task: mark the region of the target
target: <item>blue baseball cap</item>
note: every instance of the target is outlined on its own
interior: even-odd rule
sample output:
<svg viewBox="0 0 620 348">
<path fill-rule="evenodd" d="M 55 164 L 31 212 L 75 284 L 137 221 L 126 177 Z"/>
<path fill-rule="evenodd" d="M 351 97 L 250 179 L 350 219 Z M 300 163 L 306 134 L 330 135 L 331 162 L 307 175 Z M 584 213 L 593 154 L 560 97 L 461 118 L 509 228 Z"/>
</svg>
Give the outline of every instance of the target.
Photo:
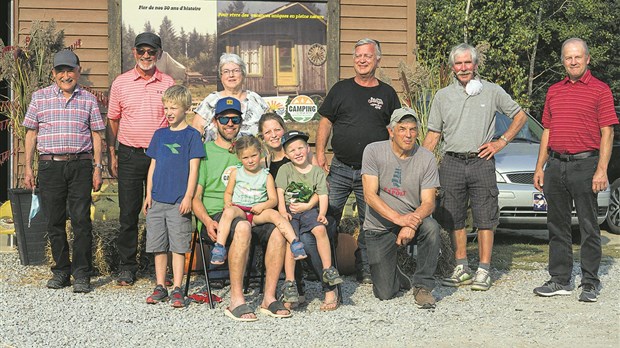
<svg viewBox="0 0 620 348">
<path fill-rule="evenodd" d="M 67 49 L 63 49 L 54 55 L 53 66 L 55 68 L 62 66 L 67 66 L 73 68 L 80 66 L 80 62 L 78 56 L 72 51 Z"/>
<path fill-rule="evenodd" d="M 215 115 L 217 116 L 227 111 L 231 110 L 235 111 L 238 115 L 242 115 L 240 101 L 235 98 L 231 97 L 226 97 L 218 100 L 216 104 L 215 111 Z"/>
</svg>

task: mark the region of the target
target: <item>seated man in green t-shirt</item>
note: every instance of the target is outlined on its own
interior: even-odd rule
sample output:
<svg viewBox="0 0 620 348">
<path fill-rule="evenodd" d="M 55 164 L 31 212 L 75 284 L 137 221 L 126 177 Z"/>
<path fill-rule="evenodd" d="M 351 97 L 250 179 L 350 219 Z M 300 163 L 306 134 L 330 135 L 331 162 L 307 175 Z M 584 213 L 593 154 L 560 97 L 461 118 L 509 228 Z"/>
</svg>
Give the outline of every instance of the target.
<svg viewBox="0 0 620 348">
<path fill-rule="evenodd" d="M 218 133 L 216 139 L 205 144 L 206 157 L 201 161 L 198 182 L 192 206 L 195 216 L 199 219 L 198 224 L 199 231 L 215 243 L 218 227 L 218 222 L 224 207 L 224 194 L 230 172 L 240 162 L 236 155 L 230 152 L 233 141 L 239 133 L 242 120 L 240 102 L 236 99 L 229 97 L 218 100 L 213 121 Z M 246 304 L 243 292 L 243 278 L 248 258 L 248 252 L 251 245 L 252 232 L 256 234 L 260 241 L 267 244 L 264 263 L 266 268 L 264 296 L 261 306 L 266 312 L 275 317 L 291 317 L 291 312 L 284 307 L 282 303 L 276 300 L 276 288 L 285 257 L 286 240 L 281 233 L 271 233 L 276 226 L 270 224 L 266 224 L 252 228 L 248 220 L 236 219 L 232 223 L 227 242 L 231 301 L 230 306 L 225 309 L 226 315 L 238 321 L 253 321 L 258 320 L 253 310 Z"/>
</svg>

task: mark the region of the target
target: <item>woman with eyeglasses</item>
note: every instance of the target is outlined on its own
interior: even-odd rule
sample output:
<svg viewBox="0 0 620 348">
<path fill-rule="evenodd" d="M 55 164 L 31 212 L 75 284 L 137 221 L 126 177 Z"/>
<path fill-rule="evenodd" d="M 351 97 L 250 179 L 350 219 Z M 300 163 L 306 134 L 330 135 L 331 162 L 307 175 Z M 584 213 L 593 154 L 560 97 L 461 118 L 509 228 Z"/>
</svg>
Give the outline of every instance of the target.
<svg viewBox="0 0 620 348">
<path fill-rule="evenodd" d="M 191 125 L 202 133 L 205 142 L 213 140 L 217 134 L 211 121 L 214 115 L 215 106 L 218 100 L 225 97 L 233 97 L 241 102 L 242 115 L 243 121 L 239 135 L 255 135 L 258 131 L 258 122 L 262 114 L 269 109 L 267 105 L 260 95 L 252 91 L 243 89 L 243 84 L 246 74 L 246 65 L 238 55 L 230 53 L 223 53 L 220 58 L 218 68 L 218 73 L 224 89 L 220 91 L 213 92 L 206 97 L 194 111 L 196 114 Z"/>
</svg>

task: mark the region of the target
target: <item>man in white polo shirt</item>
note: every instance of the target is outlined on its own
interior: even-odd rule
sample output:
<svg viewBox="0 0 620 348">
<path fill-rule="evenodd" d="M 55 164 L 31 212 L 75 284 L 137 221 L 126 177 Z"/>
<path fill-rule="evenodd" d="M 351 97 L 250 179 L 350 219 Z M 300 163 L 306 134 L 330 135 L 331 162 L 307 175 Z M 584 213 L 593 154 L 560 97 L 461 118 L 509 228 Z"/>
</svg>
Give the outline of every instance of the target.
<svg viewBox="0 0 620 348">
<path fill-rule="evenodd" d="M 137 260 L 138 220 L 144 196 L 144 192 L 150 161 L 145 152 L 155 131 L 168 125 L 164 112 L 161 99 L 165 90 L 174 84 L 174 80 L 169 76 L 159 71 L 155 65 L 162 52 L 161 39 L 153 33 L 145 32 L 136 36 L 133 52 L 137 64 L 134 68 L 117 77 L 111 87 L 108 114 L 108 122 L 106 138 L 108 145 L 108 163 L 110 174 L 118 180 L 119 214 L 120 230 L 117 241 L 120 273 L 116 283 L 125 286 L 134 284 L 138 265 Z"/>
</svg>

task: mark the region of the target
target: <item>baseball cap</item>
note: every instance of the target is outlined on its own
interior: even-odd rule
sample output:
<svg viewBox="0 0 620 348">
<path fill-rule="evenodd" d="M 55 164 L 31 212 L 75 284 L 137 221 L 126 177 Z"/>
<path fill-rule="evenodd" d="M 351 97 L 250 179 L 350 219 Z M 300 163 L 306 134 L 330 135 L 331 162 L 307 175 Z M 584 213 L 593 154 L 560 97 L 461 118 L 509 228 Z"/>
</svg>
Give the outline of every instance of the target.
<svg viewBox="0 0 620 348">
<path fill-rule="evenodd" d="M 80 61 L 76 54 L 72 51 L 68 49 L 63 49 L 54 55 L 53 67 L 56 68 L 60 66 L 68 66 L 72 68 L 76 68 L 76 67 L 80 66 Z"/>
<path fill-rule="evenodd" d="M 288 143 L 297 138 L 300 138 L 307 142 L 309 138 L 308 134 L 305 133 L 301 131 L 291 130 L 292 131 L 288 131 L 282 136 L 281 141 L 282 146 L 285 147 L 287 143 Z"/>
<path fill-rule="evenodd" d="M 161 41 L 160 37 L 157 35 L 153 33 L 149 32 L 144 32 L 136 36 L 135 41 L 134 47 L 137 47 L 141 45 L 147 45 L 157 49 L 161 49 L 162 48 Z"/>
<path fill-rule="evenodd" d="M 412 116 L 415 120 L 417 124 L 418 120 L 416 112 L 413 109 L 406 107 L 401 107 L 403 108 L 395 109 L 391 116 L 390 123 L 396 122 L 397 123 L 401 121 L 405 116 Z"/>
<path fill-rule="evenodd" d="M 216 116 L 224 112 L 230 110 L 232 110 L 236 111 L 240 116 L 241 114 L 241 106 L 240 102 L 236 98 L 230 97 L 226 97 L 218 100 L 217 104 L 216 102 L 215 112 L 214 112 Z"/>
</svg>

